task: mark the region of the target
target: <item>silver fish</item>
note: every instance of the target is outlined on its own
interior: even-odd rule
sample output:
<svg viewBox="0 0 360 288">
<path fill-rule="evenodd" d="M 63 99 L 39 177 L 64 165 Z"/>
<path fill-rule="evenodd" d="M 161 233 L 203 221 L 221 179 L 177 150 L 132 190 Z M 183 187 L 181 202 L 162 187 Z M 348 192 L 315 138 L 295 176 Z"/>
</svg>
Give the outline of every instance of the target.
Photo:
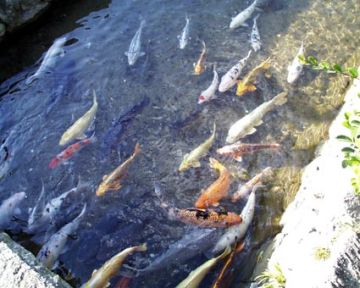
<svg viewBox="0 0 360 288">
<path fill-rule="evenodd" d="M 248 135 L 252 134 L 256 132 L 256 128 L 255 127 L 260 125 L 263 123 L 262 119 L 264 115 L 273 109 L 277 106 L 281 106 L 287 102 L 287 92 L 282 92 L 276 96 L 272 99 L 263 103 L 248 114 L 234 123 L 230 128 L 226 140 L 227 143 L 233 143 L 242 138 Z"/>
<path fill-rule="evenodd" d="M 26 198 L 26 193 L 24 192 L 18 192 L 3 201 L 0 207 L 0 230 L 7 228 L 11 221 L 13 216 L 20 213 L 20 211 L 18 207 L 22 201 Z"/>
<path fill-rule="evenodd" d="M 228 247 L 231 247 L 236 241 L 240 241 L 245 235 L 251 223 L 254 216 L 256 199 L 255 192 L 259 185 L 255 185 L 250 194 L 246 204 L 243 209 L 241 213 L 242 221 L 241 223 L 228 228 L 224 234 L 218 241 L 215 245 L 212 252 L 216 254 Z"/>
<path fill-rule="evenodd" d="M 248 53 L 248 55 L 244 58 L 238 61 L 238 63 L 233 66 L 226 74 L 222 76 L 221 81 L 219 85 L 219 92 L 224 92 L 228 90 L 234 86 L 237 82 L 237 80 L 240 75 L 250 56 L 252 52 L 251 49 Z"/>
<path fill-rule="evenodd" d="M 246 26 L 247 28 L 248 24 L 244 22 L 249 19 L 256 9 L 261 10 L 257 7 L 259 0 L 255 0 L 251 5 L 241 12 L 234 17 L 231 22 L 229 26 L 230 29 L 235 29 L 240 26 Z"/>
<path fill-rule="evenodd" d="M 212 100 L 216 98 L 216 96 L 215 92 L 217 91 L 219 84 L 219 78 L 218 74 L 216 70 L 216 65 L 214 65 L 213 72 L 213 78 L 212 82 L 208 88 L 206 90 L 202 91 L 198 99 L 198 104 L 201 104 L 208 101 Z"/>
<path fill-rule="evenodd" d="M 259 31 L 257 25 L 257 20 L 260 15 L 259 13 L 253 20 L 254 21 L 251 34 L 250 35 L 250 43 L 254 51 L 256 52 L 261 49 L 261 47 L 262 43 L 261 43 Z"/>
<path fill-rule="evenodd" d="M 130 44 L 129 49 L 125 54 L 128 58 L 128 63 L 130 66 L 134 65 L 138 58 L 145 55 L 145 52 L 141 52 L 141 37 L 143 26 L 145 25 L 146 21 L 144 20 L 142 20 L 140 24 L 140 26 L 136 32 Z"/>
<path fill-rule="evenodd" d="M 301 45 L 297 54 L 290 65 L 288 67 L 288 71 L 287 82 L 291 84 L 295 82 L 299 77 L 303 69 L 303 64 L 300 62 L 299 57 L 300 56 L 304 55 L 304 46 L 303 41 Z"/>
<path fill-rule="evenodd" d="M 186 23 L 182 31 L 181 35 L 178 35 L 179 43 L 179 47 L 180 49 L 184 49 L 186 46 L 188 42 L 189 38 L 189 34 L 190 30 L 189 28 L 190 20 L 186 14 L 185 21 L 186 19 Z"/>
<path fill-rule="evenodd" d="M 31 231 L 33 226 L 35 225 L 36 218 L 38 217 L 40 204 L 42 203 L 42 200 L 45 194 L 45 190 L 44 183 L 42 180 L 42 189 L 39 196 L 38 200 L 35 206 L 32 208 L 31 213 L 29 216 L 28 223 L 28 230 Z"/>
<path fill-rule="evenodd" d="M 49 49 L 46 53 L 43 60 L 40 65 L 40 66 L 36 72 L 26 80 L 26 84 L 28 85 L 32 83 L 35 79 L 39 78 L 42 74 L 55 65 L 57 58 L 57 56 L 61 56 L 61 57 L 65 56 L 63 47 L 65 44 L 67 39 L 66 37 L 62 37 L 60 38 L 55 40 L 51 47 Z"/>
<path fill-rule="evenodd" d="M 52 270 L 56 261 L 65 247 L 68 237 L 74 233 L 77 229 L 85 213 L 86 209 L 86 204 L 85 204 L 80 214 L 71 222 L 62 227 L 58 232 L 51 236 L 51 238 L 44 245 L 39 252 L 36 257 L 45 267 Z"/>
</svg>

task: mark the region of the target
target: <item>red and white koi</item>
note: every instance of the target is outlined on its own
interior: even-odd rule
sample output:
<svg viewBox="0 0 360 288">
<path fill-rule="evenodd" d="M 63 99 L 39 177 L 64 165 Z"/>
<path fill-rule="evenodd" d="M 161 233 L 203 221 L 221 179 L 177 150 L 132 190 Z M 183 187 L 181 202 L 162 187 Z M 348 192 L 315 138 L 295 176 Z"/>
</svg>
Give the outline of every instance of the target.
<svg viewBox="0 0 360 288">
<path fill-rule="evenodd" d="M 95 134 L 90 137 L 79 141 L 69 146 L 60 153 L 53 158 L 49 164 L 49 168 L 52 169 L 56 168 L 59 165 L 63 163 L 73 157 L 73 155 L 80 151 L 81 150 L 86 146 L 90 144 L 95 142 L 96 140 Z"/>
<path fill-rule="evenodd" d="M 216 96 L 215 92 L 217 91 L 219 84 L 219 78 L 218 74 L 216 70 L 216 65 L 214 64 L 213 70 L 213 74 L 214 74 L 212 82 L 208 88 L 206 90 L 202 91 L 198 99 L 198 104 L 202 104 L 203 103 L 211 100 L 216 98 Z"/>
</svg>

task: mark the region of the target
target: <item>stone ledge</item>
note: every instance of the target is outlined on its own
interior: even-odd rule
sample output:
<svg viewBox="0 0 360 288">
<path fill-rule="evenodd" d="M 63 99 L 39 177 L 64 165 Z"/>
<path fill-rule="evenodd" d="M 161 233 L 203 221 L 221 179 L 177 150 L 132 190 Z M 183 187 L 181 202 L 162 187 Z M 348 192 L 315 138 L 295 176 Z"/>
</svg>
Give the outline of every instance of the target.
<svg viewBox="0 0 360 288">
<path fill-rule="evenodd" d="M 41 265 L 31 253 L 21 246 L 13 241 L 6 233 L 0 233 L 0 287 L 13 288 L 70 288 L 72 287 L 68 284 L 57 275 L 46 269 Z"/>
</svg>

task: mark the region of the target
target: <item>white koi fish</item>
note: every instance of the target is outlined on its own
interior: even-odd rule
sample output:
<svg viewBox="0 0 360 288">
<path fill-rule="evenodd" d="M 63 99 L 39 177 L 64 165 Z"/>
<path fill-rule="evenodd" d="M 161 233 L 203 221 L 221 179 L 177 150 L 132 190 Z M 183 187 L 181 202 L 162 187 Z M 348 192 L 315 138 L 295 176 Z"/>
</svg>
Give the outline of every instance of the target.
<svg viewBox="0 0 360 288">
<path fill-rule="evenodd" d="M 144 20 L 142 20 L 139 27 L 131 41 L 129 48 L 129 49 L 125 54 L 128 58 L 128 63 L 130 66 L 134 65 L 138 58 L 145 55 L 145 52 L 142 52 L 141 49 L 141 37 L 143 26 L 145 25 L 146 21 Z"/>
<path fill-rule="evenodd" d="M 219 84 L 219 79 L 218 74 L 216 70 L 216 65 L 214 65 L 213 70 L 213 74 L 214 74 L 212 82 L 208 88 L 206 90 L 202 91 L 198 99 L 198 104 L 201 104 L 208 101 L 212 100 L 216 98 L 216 96 L 215 92 L 217 91 Z"/>
<path fill-rule="evenodd" d="M 180 49 L 184 49 L 186 46 L 188 42 L 189 38 L 189 34 L 190 30 L 189 28 L 190 20 L 186 14 L 185 21 L 186 19 L 186 23 L 182 31 L 181 35 L 178 35 L 179 43 L 179 47 Z"/>
<path fill-rule="evenodd" d="M 303 41 L 301 45 L 297 54 L 290 65 L 288 67 L 288 71 L 287 82 L 291 84 L 295 82 L 297 80 L 301 73 L 303 69 L 303 64 L 300 62 L 299 57 L 299 56 L 304 55 L 304 48 Z"/>
<path fill-rule="evenodd" d="M 62 37 L 60 38 L 55 40 L 51 47 L 49 49 L 46 53 L 43 60 L 40 65 L 40 66 L 36 72 L 25 81 L 27 85 L 31 84 L 34 80 L 38 78 L 45 72 L 50 68 L 54 67 L 55 64 L 57 59 L 57 55 L 62 57 L 65 55 L 63 47 L 65 44 L 67 39 L 66 37 Z"/>
<path fill-rule="evenodd" d="M 0 207 L 0 230 L 7 228 L 7 227 L 11 221 L 13 216 L 17 214 L 20 214 L 20 210 L 18 207 L 22 201 L 26 198 L 26 193 L 24 192 L 18 192 L 3 201 Z"/>
<path fill-rule="evenodd" d="M 254 216 L 256 199 L 255 192 L 259 185 L 255 185 L 253 189 L 241 213 L 241 216 L 243 220 L 241 223 L 228 228 L 222 237 L 218 241 L 215 245 L 212 251 L 215 254 L 229 247 L 232 247 L 235 242 L 241 240 L 245 235 L 252 221 Z"/>
<path fill-rule="evenodd" d="M 247 28 L 248 24 L 244 22 L 249 19 L 256 9 L 257 10 L 261 10 L 257 7 L 259 0 L 255 0 L 253 3 L 244 10 L 235 16 L 232 20 L 229 26 L 230 29 L 235 29 L 240 26 L 246 26 Z"/>
<path fill-rule="evenodd" d="M 58 232 L 51 236 L 48 242 L 44 244 L 44 245 L 39 252 L 36 257 L 45 267 L 51 270 L 53 268 L 56 261 L 60 255 L 64 248 L 68 238 L 70 236 L 76 231 L 85 213 L 86 209 L 86 204 L 85 204 L 80 214 L 71 222 L 62 227 Z"/>
<path fill-rule="evenodd" d="M 71 126 L 65 131 L 60 140 L 59 145 L 63 146 L 64 145 L 76 139 L 77 139 L 81 140 L 86 138 L 85 131 L 88 130 L 92 123 L 94 122 L 98 106 L 97 99 L 95 91 L 93 91 L 93 104 L 91 108 L 81 117 Z"/>
<path fill-rule="evenodd" d="M 253 24 L 252 31 L 250 35 L 250 42 L 251 46 L 255 52 L 256 52 L 261 49 L 261 45 L 262 45 L 260 38 L 260 34 L 257 25 L 257 20 L 260 15 L 259 13 L 253 20 L 254 21 Z"/>
<path fill-rule="evenodd" d="M 228 90 L 234 86 L 237 82 L 237 80 L 240 75 L 250 56 L 252 52 L 251 49 L 248 53 L 248 55 L 244 58 L 238 61 L 238 63 L 233 66 L 226 74 L 222 76 L 221 81 L 219 87 L 219 92 L 224 92 Z"/>
<path fill-rule="evenodd" d="M 244 137 L 248 135 L 252 134 L 256 132 L 256 128 L 255 127 L 260 125 L 263 123 L 262 119 L 264 115 L 273 109 L 277 106 L 280 106 L 287 102 L 287 92 L 282 92 L 276 96 L 272 99 L 263 103 L 248 114 L 234 123 L 230 128 L 227 135 L 226 142 L 231 144 Z"/>
</svg>

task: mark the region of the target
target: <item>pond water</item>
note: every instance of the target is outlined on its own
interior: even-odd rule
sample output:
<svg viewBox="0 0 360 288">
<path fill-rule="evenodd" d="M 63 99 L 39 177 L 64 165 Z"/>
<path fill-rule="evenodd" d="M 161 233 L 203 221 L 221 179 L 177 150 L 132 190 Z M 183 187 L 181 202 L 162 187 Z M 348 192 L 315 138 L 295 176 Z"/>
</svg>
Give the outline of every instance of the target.
<svg viewBox="0 0 360 288">
<path fill-rule="evenodd" d="M 7 78 L 0 86 L 0 139 L 9 151 L 11 157 L 1 157 L 0 201 L 16 192 L 25 191 L 28 197 L 22 207 L 21 219 L 27 221 L 28 211 L 37 204 L 43 181 L 47 201 L 76 186 L 79 177 L 90 185 L 86 192 L 66 202 L 56 222 L 59 228 L 80 213 L 83 202 L 88 204 L 87 211 L 74 238 L 68 241 L 66 252 L 60 256 L 60 267 L 55 270 L 77 287 L 110 257 L 127 247 L 146 242 L 149 251 L 133 255 L 126 264 L 142 269 L 164 253 L 170 245 L 188 235 L 199 239 L 194 249 L 187 249 L 188 257 L 166 259 L 155 272 L 141 273 L 131 281 L 130 287 L 173 287 L 207 259 L 209 250 L 224 230 L 204 230 L 167 219 L 154 192 L 153 181 L 160 181 L 167 201 L 178 208 L 192 207 L 201 191 L 218 177 L 208 166 L 208 156 L 220 159 L 235 175 L 231 189 L 233 193 L 238 185 L 268 166 L 275 168 L 275 177 L 259 190 L 254 221 L 248 232 L 244 251 L 236 257 L 227 284 L 229 288 L 247 286 L 260 251 L 280 229 L 278 222 L 282 213 L 295 194 L 300 182 L 301 169 L 313 158 L 316 145 L 326 137 L 328 126 L 341 102 L 348 80 L 311 71 L 307 68 L 297 83 L 292 86 L 286 83 L 287 67 L 294 57 L 303 39 L 307 53 L 342 64 L 353 65 L 359 60 L 359 21 L 356 16 L 360 10 L 359 1 L 261 1 L 263 11 L 257 21 L 263 45 L 260 51 L 252 54 L 242 76 L 268 57 L 272 58 L 271 78 L 258 77 L 257 91 L 236 98 L 234 89 L 218 95 L 217 99 L 202 105 L 197 104 L 198 95 L 210 85 L 212 78 L 211 63 L 216 62 L 220 77 L 240 59 L 246 56 L 250 48 L 249 40 L 250 28 L 242 27 L 230 32 L 228 26 L 231 18 L 250 5 L 251 1 L 227 0 L 139 1 L 135 0 L 83 1 L 56 8 L 46 17 L 47 25 L 32 27 L 31 36 L 24 35 L 24 44 L 13 38 L 2 51 L 4 66 L 18 60 L 16 67 L 9 66 Z M 288 103 L 267 114 L 257 132 L 243 139 L 247 143 L 276 142 L 283 146 L 279 151 L 265 151 L 245 157 L 241 163 L 217 156 L 215 150 L 224 145 L 227 132 L 232 123 L 284 90 L 289 92 Z M 52 170 L 48 166 L 52 158 L 63 150 L 59 145 L 60 137 L 69 126 L 92 106 L 92 90 L 96 90 L 99 105 L 94 128 L 97 141 L 83 149 L 66 163 Z M 136 143 L 140 143 L 142 152 L 130 168 L 122 188 L 97 199 L 95 192 L 104 175 L 108 174 L 130 156 Z M 177 171 L 183 156 L 209 137 L 215 120 L 217 127 L 217 137 L 209 155 L 201 160 L 201 167 L 181 173 Z M 29 85 L 24 82 L 39 66 L 41 57 L 56 38 L 66 36 L 65 55 L 58 58 L 55 66 Z M 146 19 L 142 35 L 142 49 L 146 54 L 130 67 L 125 54 L 142 19 Z M 11 235 L 35 254 L 40 250 L 43 236 L 24 234 L 21 223 L 9 229 Z M 197 61 L 202 48 L 200 39 L 206 41 L 208 69 L 199 76 L 193 75 L 193 63 Z M 180 50 L 177 37 L 184 27 L 186 14 L 190 19 L 190 40 L 185 49 Z M 122 130 L 107 142 L 108 132 L 125 115 Z M 226 200 L 221 203 L 227 210 L 240 213 L 245 203 L 234 204 Z M 209 287 L 218 272 L 219 266 L 206 277 L 202 287 Z M 114 284 L 120 279 L 120 275 L 112 279 Z"/>
</svg>

